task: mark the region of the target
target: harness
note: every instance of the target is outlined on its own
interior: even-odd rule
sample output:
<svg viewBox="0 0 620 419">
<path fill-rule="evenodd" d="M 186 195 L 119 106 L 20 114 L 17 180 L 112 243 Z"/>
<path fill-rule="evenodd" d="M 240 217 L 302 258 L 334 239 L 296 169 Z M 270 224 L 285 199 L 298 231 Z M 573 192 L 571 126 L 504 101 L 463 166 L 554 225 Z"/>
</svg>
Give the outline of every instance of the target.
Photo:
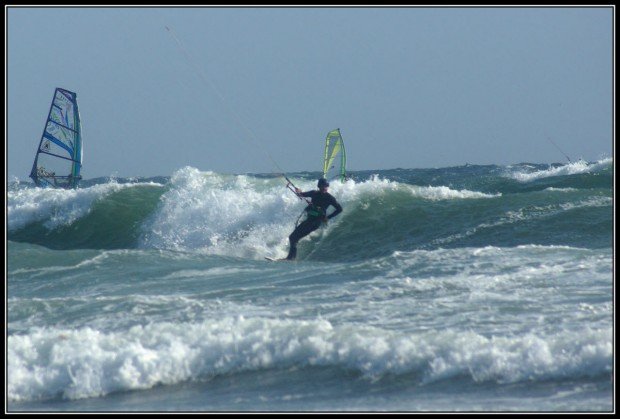
<svg viewBox="0 0 620 419">
<path fill-rule="evenodd" d="M 295 224 L 296 228 L 298 226 L 300 221 L 304 214 L 305 213 L 307 217 L 305 218 L 308 219 L 317 218 L 321 218 L 325 216 L 325 211 L 320 207 L 313 204 L 309 204 L 306 208 L 304 208 L 297 219 Z"/>
<path fill-rule="evenodd" d="M 325 211 L 319 206 L 313 205 L 315 204 L 309 204 L 305 209 L 306 214 L 307 213 L 308 217 L 324 217 L 325 215 Z"/>
</svg>

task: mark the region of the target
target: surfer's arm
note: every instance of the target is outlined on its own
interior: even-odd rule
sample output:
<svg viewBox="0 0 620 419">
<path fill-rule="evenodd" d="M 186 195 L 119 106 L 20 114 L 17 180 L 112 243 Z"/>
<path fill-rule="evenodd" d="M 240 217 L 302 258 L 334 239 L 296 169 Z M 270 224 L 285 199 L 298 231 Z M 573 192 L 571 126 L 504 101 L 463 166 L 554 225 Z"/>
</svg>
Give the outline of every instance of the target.
<svg viewBox="0 0 620 419">
<path fill-rule="evenodd" d="M 336 216 L 343 211 L 342 207 L 338 202 L 334 200 L 331 204 L 335 209 L 330 215 L 325 218 L 330 219 Z"/>
<path fill-rule="evenodd" d="M 302 189 L 296 188 L 296 192 L 298 196 L 305 197 L 311 197 L 314 195 L 315 191 L 311 191 L 303 192 L 300 190 Z"/>
</svg>

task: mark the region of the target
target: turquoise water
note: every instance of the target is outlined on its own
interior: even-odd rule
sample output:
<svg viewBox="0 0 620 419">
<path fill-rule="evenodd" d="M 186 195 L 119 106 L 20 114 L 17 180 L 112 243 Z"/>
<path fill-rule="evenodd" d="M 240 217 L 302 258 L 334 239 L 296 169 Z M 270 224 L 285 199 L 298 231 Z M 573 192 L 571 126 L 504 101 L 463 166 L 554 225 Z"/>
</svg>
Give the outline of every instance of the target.
<svg viewBox="0 0 620 419">
<path fill-rule="evenodd" d="M 263 258 L 286 256 L 287 238 L 304 206 L 275 174 L 231 175 L 181 168 L 170 176 L 145 179 L 90 179 L 71 191 L 38 189 L 27 183 L 11 182 L 8 193 L 7 299 L 8 303 L 7 387 L 8 411 L 609 411 L 613 410 L 613 163 L 608 159 L 590 163 L 469 166 L 431 169 L 403 169 L 353 172 L 348 183 L 332 183 L 330 190 L 345 209 L 325 227 L 300 242 L 297 262 L 271 263 Z M 302 190 L 314 189 L 318 173 L 296 173 L 289 176 Z"/>
</svg>

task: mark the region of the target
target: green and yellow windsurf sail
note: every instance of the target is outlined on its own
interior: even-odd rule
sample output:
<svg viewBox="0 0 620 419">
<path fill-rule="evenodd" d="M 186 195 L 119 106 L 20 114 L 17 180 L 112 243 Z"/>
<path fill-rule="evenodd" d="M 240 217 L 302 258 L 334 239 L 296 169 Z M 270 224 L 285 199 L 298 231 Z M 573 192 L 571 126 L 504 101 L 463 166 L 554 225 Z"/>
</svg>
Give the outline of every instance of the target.
<svg viewBox="0 0 620 419">
<path fill-rule="evenodd" d="M 339 129 L 336 129 L 329 132 L 326 138 L 324 158 L 323 173 L 324 178 L 331 181 L 336 179 L 342 182 L 346 181 L 346 154 L 343 140 Z"/>
</svg>

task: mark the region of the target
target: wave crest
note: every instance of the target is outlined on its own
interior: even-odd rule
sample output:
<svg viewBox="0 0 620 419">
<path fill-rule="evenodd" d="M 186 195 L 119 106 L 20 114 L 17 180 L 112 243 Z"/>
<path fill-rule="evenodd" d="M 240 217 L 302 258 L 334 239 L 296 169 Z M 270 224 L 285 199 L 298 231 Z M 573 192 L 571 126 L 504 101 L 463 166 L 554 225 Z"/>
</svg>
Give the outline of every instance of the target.
<svg viewBox="0 0 620 419">
<path fill-rule="evenodd" d="M 185 325 L 161 323 L 136 326 L 126 331 L 105 333 L 88 328 L 78 330 L 38 329 L 27 335 L 9 336 L 8 355 L 8 398 L 13 401 L 46 399 L 59 397 L 71 399 L 102 396 L 116 391 L 151 388 L 159 384 L 173 384 L 189 380 L 237 373 L 242 371 L 301 366 L 335 366 L 356 371 L 371 380 L 388 374 L 417 374 L 422 384 L 465 376 L 476 382 L 514 382 L 569 377 L 594 376 L 611 373 L 612 337 L 608 330 L 586 329 L 579 333 L 565 331 L 547 336 L 528 334 L 523 336 L 487 337 L 471 331 L 444 330 L 412 336 L 365 326 L 348 325 L 336 326 L 325 320 L 286 320 L 238 317 Z"/>
</svg>

